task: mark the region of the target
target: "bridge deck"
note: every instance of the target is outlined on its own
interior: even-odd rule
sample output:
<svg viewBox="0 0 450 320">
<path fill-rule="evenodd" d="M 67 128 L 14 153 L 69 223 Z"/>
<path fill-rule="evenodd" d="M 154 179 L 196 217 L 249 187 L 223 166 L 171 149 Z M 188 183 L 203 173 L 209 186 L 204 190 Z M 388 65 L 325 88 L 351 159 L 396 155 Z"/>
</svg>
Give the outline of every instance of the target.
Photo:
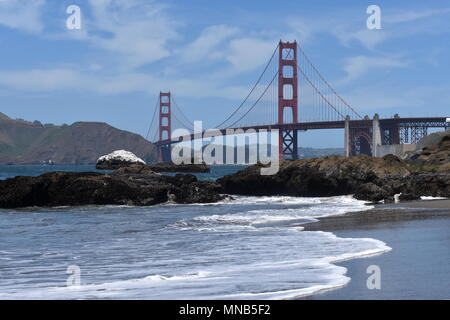
<svg viewBox="0 0 450 320">
<path fill-rule="evenodd" d="M 217 129 L 217 133 L 209 134 L 209 137 L 220 135 L 232 134 L 239 130 L 246 131 L 252 129 L 257 131 L 264 130 L 270 130 L 274 129 L 283 130 L 296 130 L 303 131 L 329 129 L 341 129 L 345 128 L 345 120 L 340 121 L 308 122 L 291 123 L 287 124 L 275 124 L 223 129 Z M 392 118 L 380 119 L 380 127 L 389 127 L 396 126 L 401 127 L 418 126 L 422 126 L 430 128 L 443 128 L 450 127 L 450 122 L 447 122 L 447 117 L 419 117 L 415 118 L 412 117 L 408 118 Z M 156 145 L 169 145 L 183 141 L 192 140 L 200 138 L 200 133 L 197 133 L 179 137 L 177 140 L 166 139 L 155 142 Z M 371 127 L 372 119 L 364 119 L 362 120 L 349 120 L 350 127 Z M 201 134 L 202 136 L 205 132 L 204 130 Z"/>
</svg>

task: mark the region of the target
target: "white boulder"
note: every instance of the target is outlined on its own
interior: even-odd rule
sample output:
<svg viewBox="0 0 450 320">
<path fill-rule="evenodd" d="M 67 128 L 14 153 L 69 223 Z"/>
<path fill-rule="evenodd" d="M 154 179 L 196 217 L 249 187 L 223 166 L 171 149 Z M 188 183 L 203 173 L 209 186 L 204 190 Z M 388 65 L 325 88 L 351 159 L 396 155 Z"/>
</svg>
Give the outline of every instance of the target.
<svg viewBox="0 0 450 320">
<path fill-rule="evenodd" d="M 141 164 L 146 165 L 146 162 L 131 152 L 123 150 L 118 150 L 106 155 L 102 156 L 97 160 L 96 167 L 97 169 L 110 170 L 114 170 L 122 167 L 126 167 L 135 164 Z"/>
</svg>

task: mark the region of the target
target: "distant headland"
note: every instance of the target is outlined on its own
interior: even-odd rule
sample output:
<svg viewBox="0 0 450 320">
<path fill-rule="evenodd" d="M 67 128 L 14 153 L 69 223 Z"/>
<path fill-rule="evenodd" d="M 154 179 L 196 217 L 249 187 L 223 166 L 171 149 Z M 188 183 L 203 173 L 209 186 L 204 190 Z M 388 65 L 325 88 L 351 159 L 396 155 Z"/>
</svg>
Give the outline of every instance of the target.
<svg viewBox="0 0 450 320">
<path fill-rule="evenodd" d="M 155 162 L 157 157 L 154 145 L 139 135 L 115 128 L 103 122 L 76 122 L 70 125 L 63 125 L 43 124 L 38 121 L 31 122 L 20 119 L 13 119 L 0 112 L 0 165 L 13 164 L 41 164 L 82 165 L 95 164 L 99 157 L 120 149 L 127 149 L 149 163 Z"/>
</svg>

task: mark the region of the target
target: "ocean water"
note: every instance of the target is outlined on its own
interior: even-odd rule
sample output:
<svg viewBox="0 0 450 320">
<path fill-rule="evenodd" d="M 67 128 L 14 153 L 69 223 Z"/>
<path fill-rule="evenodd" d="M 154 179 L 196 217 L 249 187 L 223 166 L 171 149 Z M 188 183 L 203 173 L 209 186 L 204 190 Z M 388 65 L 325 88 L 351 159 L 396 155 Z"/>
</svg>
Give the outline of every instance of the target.
<svg viewBox="0 0 450 320">
<path fill-rule="evenodd" d="M 90 171 L 101 172 L 109 172 L 111 171 L 96 170 L 95 165 L 0 165 L 0 180 L 11 178 L 18 176 L 38 176 L 45 173 L 58 171 L 79 172 L 86 172 Z"/>
<path fill-rule="evenodd" d="M 215 204 L 191 205 L 166 204 L 150 207 L 102 206 L 47 208 L 30 208 L 18 210 L 0 210 L 0 299 L 287 299 L 344 286 L 350 281 L 344 267 L 336 266 L 335 262 L 391 250 L 384 242 L 367 238 L 340 238 L 329 232 L 304 231 L 302 226 L 320 217 L 370 209 L 371 207 L 348 196 L 321 198 L 269 197 L 235 197 Z M 67 286 L 68 267 L 80 269 L 80 286 Z M 237 170 L 230 167 L 224 171 Z"/>
</svg>

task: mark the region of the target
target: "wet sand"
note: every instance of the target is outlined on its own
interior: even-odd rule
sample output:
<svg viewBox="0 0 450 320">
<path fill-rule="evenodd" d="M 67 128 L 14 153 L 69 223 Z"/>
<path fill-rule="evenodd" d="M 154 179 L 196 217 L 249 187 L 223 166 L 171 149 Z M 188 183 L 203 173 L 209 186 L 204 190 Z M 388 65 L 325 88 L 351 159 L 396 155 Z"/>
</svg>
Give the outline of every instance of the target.
<svg viewBox="0 0 450 320">
<path fill-rule="evenodd" d="M 347 275 L 351 280 L 348 285 L 342 288 L 321 293 L 305 298 L 314 300 L 325 299 L 450 299 L 450 200 L 430 200 L 409 202 L 393 205 L 380 205 L 372 210 L 347 214 L 340 216 L 322 218 L 319 222 L 306 225 L 304 231 L 314 231 L 318 230 L 332 232 L 340 237 L 351 238 L 374 238 L 385 242 L 393 250 L 379 255 L 345 261 L 336 264 L 347 268 Z M 378 265 L 381 271 L 381 289 L 367 289 L 367 283 L 368 276 L 367 268 L 372 265 Z"/>
</svg>

